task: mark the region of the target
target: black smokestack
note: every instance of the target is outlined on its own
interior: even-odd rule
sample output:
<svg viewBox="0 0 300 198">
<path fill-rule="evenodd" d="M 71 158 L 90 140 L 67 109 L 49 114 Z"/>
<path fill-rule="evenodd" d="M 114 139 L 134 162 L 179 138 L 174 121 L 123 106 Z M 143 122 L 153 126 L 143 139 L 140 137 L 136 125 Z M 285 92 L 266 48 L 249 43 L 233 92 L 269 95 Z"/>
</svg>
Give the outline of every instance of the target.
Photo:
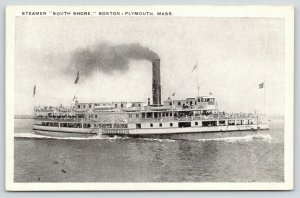
<svg viewBox="0 0 300 198">
<path fill-rule="evenodd" d="M 128 44 L 124 44 L 114 45 L 106 42 L 102 42 L 91 48 L 81 48 L 74 51 L 72 55 L 71 63 L 73 67 L 74 71 L 76 71 L 79 69 L 83 77 L 87 77 L 94 73 L 94 72 L 99 71 L 108 74 L 112 74 L 115 70 L 120 72 L 129 70 L 129 64 L 130 60 L 146 60 L 151 62 L 154 59 L 159 58 L 157 54 L 153 51 L 148 48 L 136 43 Z"/>
<path fill-rule="evenodd" d="M 160 105 L 161 103 L 161 91 L 160 74 L 160 59 L 157 58 L 152 60 L 152 83 L 153 101 L 153 105 Z"/>
</svg>

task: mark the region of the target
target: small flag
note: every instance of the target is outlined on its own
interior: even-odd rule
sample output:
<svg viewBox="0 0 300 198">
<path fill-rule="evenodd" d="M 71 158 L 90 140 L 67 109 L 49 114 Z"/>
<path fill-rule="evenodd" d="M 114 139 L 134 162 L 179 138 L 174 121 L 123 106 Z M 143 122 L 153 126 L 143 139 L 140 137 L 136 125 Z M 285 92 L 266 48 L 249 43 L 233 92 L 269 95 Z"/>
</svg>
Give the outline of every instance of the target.
<svg viewBox="0 0 300 198">
<path fill-rule="evenodd" d="M 259 89 L 260 89 L 264 88 L 264 82 L 259 84 Z"/>
<path fill-rule="evenodd" d="M 35 96 L 36 92 L 36 85 L 34 85 L 33 92 L 33 98 Z"/>
<path fill-rule="evenodd" d="M 199 66 L 195 65 L 192 70 L 192 72 Z"/>
<path fill-rule="evenodd" d="M 79 68 L 78 70 L 75 82 L 73 83 L 77 84 L 79 80 Z"/>
<path fill-rule="evenodd" d="M 174 96 L 175 96 L 175 92 L 171 95 Z"/>
</svg>

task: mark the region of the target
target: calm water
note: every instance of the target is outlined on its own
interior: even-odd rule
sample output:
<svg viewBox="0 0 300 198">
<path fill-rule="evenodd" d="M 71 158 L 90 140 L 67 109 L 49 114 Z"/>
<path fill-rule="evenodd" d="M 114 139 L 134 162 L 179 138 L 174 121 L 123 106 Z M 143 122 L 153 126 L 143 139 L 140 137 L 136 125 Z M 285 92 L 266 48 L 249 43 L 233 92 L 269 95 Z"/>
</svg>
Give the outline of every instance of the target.
<svg viewBox="0 0 300 198">
<path fill-rule="evenodd" d="M 29 119 L 15 119 L 15 126 L 15 146 L 15 172 L 14 178 L 15 182 L 257 182 L 282 182 L 284 177 L 283 156 L 284 151 L 283 140 L 283 118 L 271 118 L 270 129 L 270 135 L 262 139 L 257 139 L 250 137 L 201 140 L 184 140 L 129 138 L 80 139 L 51 139 L 33 135 L 31 130 L 33 121 Z"/>
</svg>

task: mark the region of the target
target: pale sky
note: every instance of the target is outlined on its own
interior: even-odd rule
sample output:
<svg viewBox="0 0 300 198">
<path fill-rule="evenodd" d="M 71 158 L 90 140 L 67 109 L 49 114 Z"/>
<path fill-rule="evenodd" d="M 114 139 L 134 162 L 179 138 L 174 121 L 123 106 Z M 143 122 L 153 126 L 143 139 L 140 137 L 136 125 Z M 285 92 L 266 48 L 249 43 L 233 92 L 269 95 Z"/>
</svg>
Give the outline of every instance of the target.
<svg viewBox="0 0 300 198">
<path fill-rule="evenodd" d="M 149 61 L 131 61 L 128 72 L 116 72 L 112 75 L 96 72 L 89 78 L 81 77 L 78 85 L 73 84 L 76 76 L 70 65 L 70 58 L 73 51 L 79 48 L 91 47 L 101 42 L 108 42 L 114 45 L 137 43 L 154 51 L 161 57 L 161 74 L 162 100 L 166 100 L 175 91 L 175 99 L 183 99 L 197 96 L 197 72 L 191 70 L 197 62 L 199 70 L 200 95 L 207 95 L 210 91 L 217 99 L 220 110 L 228 112 L 246 112 L 263 111 L 264 89 L 258 89 L 258 84 L 265 81 L 266 89 L 266 102 L 270 113 L 284 113 L 284 20 L 277 18 L 226 18 L 144 17 L 17 17 L 16 24 L 15 107 L 15 114 L 32 114 L 34 105 L 69 105 L 75 94 L 81 102 L 139 101 L 147 101 L 148 97 L 152 98 L 152 67 Z M 34 84 L 38 85 L 35 98 L 32 97 Z"/>
</svg>

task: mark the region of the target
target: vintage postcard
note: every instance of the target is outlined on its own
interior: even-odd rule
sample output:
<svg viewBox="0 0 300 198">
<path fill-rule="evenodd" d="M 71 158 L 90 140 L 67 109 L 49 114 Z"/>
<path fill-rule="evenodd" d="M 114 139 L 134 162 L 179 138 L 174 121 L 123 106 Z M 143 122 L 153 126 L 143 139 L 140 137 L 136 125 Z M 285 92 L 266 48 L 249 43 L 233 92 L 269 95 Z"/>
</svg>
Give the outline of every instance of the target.
<svg viewBox="0 0 300 198">
<path fill-rule="evenodd" d="M 294 8 L 290 6 L 165 6 L 8 6 L 6 12 L 6 190 L 13 191 L 145 190 L 293 190 L 294 36 Z"/>
</svg>

